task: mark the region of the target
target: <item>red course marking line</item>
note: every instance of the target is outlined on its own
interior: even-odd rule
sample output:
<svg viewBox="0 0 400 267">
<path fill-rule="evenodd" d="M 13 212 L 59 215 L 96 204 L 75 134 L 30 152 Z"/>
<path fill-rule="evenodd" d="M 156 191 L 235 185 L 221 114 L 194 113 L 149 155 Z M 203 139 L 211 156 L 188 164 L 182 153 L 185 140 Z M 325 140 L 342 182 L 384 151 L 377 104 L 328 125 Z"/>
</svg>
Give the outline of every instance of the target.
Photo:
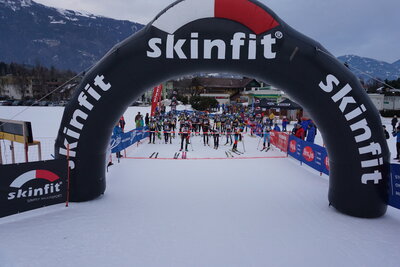
<svg viewBox="0 0 400 267">
<path fill-rule="evenodd" d="M 184 159 L 180 158 L 176 159 L 172 158 L 157 158 L 139 157 L 126 157 L 126 159 L 141 160 L 145 159 L 146 160 L 234 160 L 257 159 L 280 159 L 287 158 L 287 156 L 273 156 L 269 157 L 242 157 L 226 158 L 228 157 L 222 158 L 188 158 Z"/>
</svg>

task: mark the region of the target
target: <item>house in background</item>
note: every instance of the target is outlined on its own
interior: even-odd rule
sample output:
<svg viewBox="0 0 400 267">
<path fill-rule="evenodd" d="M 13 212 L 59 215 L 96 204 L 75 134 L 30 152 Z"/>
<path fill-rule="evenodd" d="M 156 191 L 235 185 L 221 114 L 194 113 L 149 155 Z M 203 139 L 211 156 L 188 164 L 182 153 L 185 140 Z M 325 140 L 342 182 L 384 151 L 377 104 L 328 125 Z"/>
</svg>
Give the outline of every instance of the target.
<svg viewBox="0 0 400 267">
<path fill-rule="evenodd" d="M 0 95 L 9 99 L 14 99 L 19 100 L 27 98 L 31 98 L 34 96 L 33 93 L 33 83 L 32 79 L 26 79 L 22 77 L 18 77 L 10 75 L 8 75 L 0 77 Z"/>
<path fill-rule="evenodd" d="M 242 93 L 253 88 L 260 87 L 261 85 L 257 80 L 249 78 L 243 78 L 241 79 L 235 78 L 205 77 L 196 77 L 192 78 L 186 78 L 178 80 L 172 81 L 172 87 L 169 83 L 168 90 L 174 90 L 178 92 L 178 94 L 185 96 L 189 98 L 196 95 L 207 97 L 212 97 L 216 99 L 220 104 L 228 104 L 232 102 L 237 102 L 239 103 L 248 101 L 248 98 L 243 96 Z"/>
</svg>

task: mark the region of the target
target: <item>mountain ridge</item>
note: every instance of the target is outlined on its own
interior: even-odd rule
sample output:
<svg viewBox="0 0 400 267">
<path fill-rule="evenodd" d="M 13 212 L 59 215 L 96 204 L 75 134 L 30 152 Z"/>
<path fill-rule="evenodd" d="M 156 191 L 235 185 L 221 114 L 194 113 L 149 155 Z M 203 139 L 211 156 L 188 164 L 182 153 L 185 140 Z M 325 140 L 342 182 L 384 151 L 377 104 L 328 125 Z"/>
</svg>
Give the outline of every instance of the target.
<svg viewBox="0 0 400 267">
<path fill-rule="evenodd" d="M 115 45 L 141 29 L 144 25 L 124 20 L 116 20 L 91 14 L 56 8 L 48 7 L 30 0 L 0 0 L 0 43 L 0 61 L 33 65 L 40 64 L 48 67 L 53 66 L 60 69 L 68 69 L 79 72 L 84 70 L 94 64 Z"/>
<path fill-rule="evenodd" d="M 89 13 L 51 7 L 40 4 L 30 0 L 0 0 L 0 56 L 0 60 L 7 63 L 14 62 L 33 66 L 39 64 L 49 67 L 53 66 L 59 69 L 82 72 L 97 62 L 114 46 L 144 27 L 144 25 L 126 20 L 117 20 Z M 367 80 L 374 78 L 393 80 L 400 78 L 400 59 L 392 64 L 370 58 L 353 55 L 345 55 L 337 58 L 342 62 L 347 62 L 354 74 L 362 79 Z"/>
<path fill-rule="evenodd" d="M 400 60 L 393 63 L 388 63 L 384 61 L 374 59 L 366 57 L 362 57 L 355 55 L 347 55 L 338 57 L 338 60 L 344 63 L 347 62 L 350 68 L 354 74 L 364 80 L 368 80 L 373 78 L 377 78 L 385 80 L 397 80 L 400 76 Z"/>
</svg>

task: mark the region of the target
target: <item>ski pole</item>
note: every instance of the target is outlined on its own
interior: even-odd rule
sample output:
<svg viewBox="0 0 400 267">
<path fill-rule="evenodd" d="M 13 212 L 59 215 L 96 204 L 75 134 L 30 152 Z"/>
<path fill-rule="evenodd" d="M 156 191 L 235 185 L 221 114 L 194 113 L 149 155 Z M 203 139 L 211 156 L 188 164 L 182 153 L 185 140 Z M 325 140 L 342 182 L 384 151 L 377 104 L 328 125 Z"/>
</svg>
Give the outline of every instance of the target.
<svg viewBox="0 0 400 267">
<path fill-rule="evenodd" d="M 192 144 L 192 143 L 191 139 L 190 141 L 191 137 L 189 133 L 188 139 L 190 146 L 191 144 L 192 151 L 194 151 Z"/>
<path fill-rule="evenodd" d="M 242 136 L 242 137 L 243 151 L 246 152 L 245 147 L 244 140 L 244 136 Z"/>
<path fill-rule="evenodd" d="M 257 147 L 257 150 L 259 150 L 259 146 L 261 142 L 262 137 L 261 139 L 260 137 Z"/>
</svg>

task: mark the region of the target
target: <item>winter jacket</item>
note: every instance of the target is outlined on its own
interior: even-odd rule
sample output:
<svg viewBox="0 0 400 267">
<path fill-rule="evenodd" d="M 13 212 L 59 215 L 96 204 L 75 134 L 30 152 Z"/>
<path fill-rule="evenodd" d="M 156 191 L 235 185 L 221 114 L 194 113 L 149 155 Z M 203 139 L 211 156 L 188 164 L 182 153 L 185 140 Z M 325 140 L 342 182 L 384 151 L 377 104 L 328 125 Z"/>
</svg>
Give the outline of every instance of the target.
<svg viewBox="0 0 400 267">
<path fill-rule="evenodd" d="M 306 141 L 309 142 L 314 143 L 316 132 L 316 131 L 315 127 L 310 127 L 307 132 L 307 134 Z"/>
<path fill-rule="evenodd" d="M 305 131 L 304 130 L 301 126 L 299 129 L 297 129 L 295 136 L 303 140 L 304 140 Z"/>
<path fill-rule="evenodd" d="M 400 131 L 395 131 L 397 132 L 393 132 L 392 134 L 395 138 L 396 136 L 396 142 L 399 143 L 400 143 Z"/>
<path fill-rule="evenodd" d="M 113 130 L 113 135 L 117 136 L 118 135 L 122 134 L 122 130 L 119 126 L 115 126 Z"/>
<path fill-rule="evenodd" d="M 273 130 L 279 132 L 281 132 L 281 130 L 279 126 L 275 126 Z"/>
</svg>

